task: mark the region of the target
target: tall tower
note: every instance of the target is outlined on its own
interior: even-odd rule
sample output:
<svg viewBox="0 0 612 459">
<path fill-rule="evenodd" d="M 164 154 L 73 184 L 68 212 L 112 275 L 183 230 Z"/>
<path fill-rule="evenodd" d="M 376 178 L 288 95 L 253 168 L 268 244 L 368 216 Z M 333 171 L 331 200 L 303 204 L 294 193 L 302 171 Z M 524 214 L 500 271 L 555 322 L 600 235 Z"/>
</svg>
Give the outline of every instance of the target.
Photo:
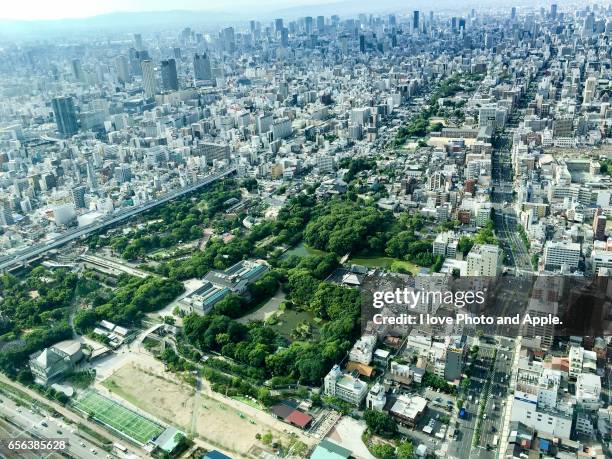
<svg viewBox="0 0 612 459">
<path fill-rule="evenodd" d="M 83 186 L 78 186 L 72 189 L 72 197 L 76 208 L 84 208 L 86 207 L 85 200 L 85 194 L 86 188 Z"/>
<path fill-rule="evenodd" d="M 87 167 L 86 165 L 87 173 L 87 182 L 89 187 L 92 191 L 96 190 L 98 185 L 97 182 L 96 174 L 94 166 L 92 161 L 90 157 L 87 160 Z"/>
<path fill-rule="evenodd" d="M 557 13 L 557 4 L 552 4 L 550 10 L 550 16 L 552 19 L 556 19 Z"/>
<path fill-rule="evenodd" d="M 162 60 L 161 63 L 162 85 L 164 90 L 178 90 L 179 88 L 177 73 L 176 63 L 175 59 L 169 59 L 165 60 Z"/>
<path fill-rule="evenodd" d="M 134 34 L 134 42 L 136 50 L 141 51 L 145 48 L 143 46 L 142 35 L 140 34 Z"/>
<path fill-rule="evenodd" d="M 0 225 L 7 226 L 13 225 L 14 221 L 9 203 L 6 201 L 0 201 Z"/>
<path fill-rule="evenodd" d="M 72 59 L 71 63 L 73 75 L 76 81 L 82 82 L 84 78 L 84 75 L 80 59 Z"/>
<path fill-rule="evenodd" d="M 413 11 L 413 31 L 417 32 L 418 30 L 419 32 L 420 22 L 420 14 L 418 10 L 414 10 L 416 11 Z"/>
<path fill-rule="evenodd" d="M 118 79 L 123 83 L 127 83 L 130 79 L 130 75 L 128 63 L 128 59 L 124 55 L 120 55 L 115 58 L 115 67 L 116 65 Z"/>
<path fill-rule="evenodd" d="M 143 76 L 143 84 L 145 97 L 148 99 L 154 97 L 157 88 L 155 76 L 154 69 L 152 61 L 148 60 L 143 60 L 141 63 L 142 72 Z"/>
<path fill-rule="evenodd" d="M 63 97 L 59 97 L 52 99 L 52 106 L 58 130 L 62 136 L 72 136 L 78 132 L 78 126 L 75 108 L 72 97 L 65 96 Z"/>
<path fill-rule="evenodd" d="M 194 75 L 196 80 L 212 80 L 212 72 L 210 60 L 206 53 L 200 54 L 202 55 L 196 53 L 194 56 Z"/>
</svg>

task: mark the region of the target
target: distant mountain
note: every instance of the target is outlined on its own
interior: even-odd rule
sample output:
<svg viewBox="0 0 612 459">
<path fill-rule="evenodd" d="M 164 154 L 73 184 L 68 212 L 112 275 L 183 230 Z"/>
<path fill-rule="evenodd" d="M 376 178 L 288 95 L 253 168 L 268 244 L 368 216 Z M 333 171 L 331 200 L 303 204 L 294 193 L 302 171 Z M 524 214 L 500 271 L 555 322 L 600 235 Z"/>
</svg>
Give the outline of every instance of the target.
<svg viewBox="0 0 612 459">
<path fill-rule="evenodd" d="M 233 13 L 202 11 L 173 10 L 169 11 L 129 12 L 118 12 L 84 18 L 53 20 L 38 20 L 34 21 L 14 20 L 0 20 L 0 33 L 9 35 L 14 34 L 39 34 L 78 31 L 109 30 L 149 30 L 162 27 L 189 26 L 239 23 L 245 21 L 249 18 L 239 13 Z"/>
<path fill-rule="evenodd" d="M 439 0 L 433 4 L 428 0 L 376 0 L 375 2 L 359 0 L 331 0 L 325 3 L 284 7 L 280 1 L 276 4 L 262 3 L 253 8 L 242 9 L 232 12 L 193 10 L 147 11 L 137 12 L 117 12 L 89 17 L 72 19 L 27 21 L 21 20 L 0 20 L 0 36 L 21 35 L 44 35 L 71 32 L 84 32 L 117 30 L 134 31 L 149 31 L 153 29 L 184 27 L 190 26 L 198 30 L 204 27 L 233 25 L 240 24 L 252 19 L 269 20 L 278 17 L 293 19 L 298 17 L 337 14 L 341 17 L 354 17 L 360 13 L 376 13 L 399 12 L 409 14 L 416 9 L 423 11 L 458 10 L 466 10 L 470 8 L 482 9 L 494 7 L 501 8 L 529 4 L 532 0 L 463 0 L 458 2 L 454 0 Z M 228 1 L 228 9 L 233 6 Z"/>
</svg>

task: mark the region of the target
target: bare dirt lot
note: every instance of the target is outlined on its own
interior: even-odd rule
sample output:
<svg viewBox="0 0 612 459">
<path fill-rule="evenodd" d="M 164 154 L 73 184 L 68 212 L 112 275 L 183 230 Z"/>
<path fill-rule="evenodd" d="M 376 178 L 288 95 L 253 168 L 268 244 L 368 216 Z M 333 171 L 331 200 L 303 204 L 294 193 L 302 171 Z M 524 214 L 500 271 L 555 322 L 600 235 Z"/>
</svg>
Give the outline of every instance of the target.
<svg viewBox="0 0 612 459">
<path fill-rule="evenodd" d="M 233 407 L 211 398 L 202 393 L 196 394 L 192 387 L 179 383 L 138 367 L 133 363 L 129 363 L 119 369 L 102 383 L 108 390 L 146 412 L 189 433 L 194 429 L 198 436 L 212 444 L 241 455 L 246 455 L 252 446 L 263 446 L 255 437 L 258 432 L 261 436 L 270 431 L 276 442 L 279 438 L 284 445 L 289 444 L 289 436 L 258 420 L 249 419 L 249 416 Z M 193 416 L 195 401 L 197 400 L 197 409 L 194 423 Z"/>
</svg>

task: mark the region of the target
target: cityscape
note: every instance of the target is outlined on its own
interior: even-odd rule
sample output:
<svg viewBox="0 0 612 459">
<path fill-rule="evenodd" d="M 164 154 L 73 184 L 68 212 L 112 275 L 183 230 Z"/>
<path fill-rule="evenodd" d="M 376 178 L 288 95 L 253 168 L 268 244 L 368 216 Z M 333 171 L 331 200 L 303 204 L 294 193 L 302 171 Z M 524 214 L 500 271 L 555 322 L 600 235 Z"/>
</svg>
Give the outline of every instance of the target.
<svg viewBox="0 0 612 459">
<path fill-rule="evenodd" d="M 77 19 L 0 20 L 0 458 L 319 459 L 403 459 L 612 458 L 612 283 L 612 138 L 612 4 L 604 2 L 424 3 L 297 0 L 286 5 L 243 1 L 220 12 L 180 10 L 169 2 L 159 11 L 128 11 Z"/>
</svg>

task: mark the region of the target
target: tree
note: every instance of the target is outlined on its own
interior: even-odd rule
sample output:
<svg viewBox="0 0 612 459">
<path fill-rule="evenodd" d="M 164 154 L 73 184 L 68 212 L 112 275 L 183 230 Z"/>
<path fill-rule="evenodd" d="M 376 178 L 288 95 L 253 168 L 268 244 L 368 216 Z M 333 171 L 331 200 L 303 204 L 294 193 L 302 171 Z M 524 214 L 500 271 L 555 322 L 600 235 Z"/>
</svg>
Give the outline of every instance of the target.
<svg viewBox="0 0 612 459">
<path fill-rule="evenodd" d="M 214 309 L 214 313 L 227 316 L 231 318 L 238 318 L 242 313 L 243 306 L 243 302 L 241 298 L 237 294 L 230 293 L 223 298 L 215 304 Z"/>
<path fill-rule="evenodd" d="M 304 442 L 297 440 L 293 443 L 292 448 L 292 452 L 293 454 L 298 456 L 305 457 L 305 456 L 308 451 L 308 447 Z"/>
<path fill-rule="evenodd" d="M 389 438 L 393 437 L 397 431 L 397 425 L 390 415 L 386 413 L 369 409 L 364 412 L 364 419 L 369 429 L 374 433 L 381 436 Z"/>
<path fill-rule="evenodd" d="M 468 254 L 472 247 L 473 247 L 474 243 L 473 239 L 467 236 L 461 236 L 458 241 L 457 250 L 463 254 L 464 256 Z"/>
<path fill-rule="evenodd" d="M 370 452 L 378 459 L 394 459 L 395 455 L 395 449 L 392 445 L 386 444 L 372 444 L 369 448 Z"/>
<path fill-rule="evenodd" d="M 262 436 L 261 440 L 263 444 L 267 446 L 271 444 L 273 439 L 272 433 L 269 431 Z"/>
<path fill-rule="evenodd" d="M 413 459 L 414 451 L 412 442 L 408 441 L 402 441 L 398 446 L 396 450 L 396 459 Z"/>
</svg>

